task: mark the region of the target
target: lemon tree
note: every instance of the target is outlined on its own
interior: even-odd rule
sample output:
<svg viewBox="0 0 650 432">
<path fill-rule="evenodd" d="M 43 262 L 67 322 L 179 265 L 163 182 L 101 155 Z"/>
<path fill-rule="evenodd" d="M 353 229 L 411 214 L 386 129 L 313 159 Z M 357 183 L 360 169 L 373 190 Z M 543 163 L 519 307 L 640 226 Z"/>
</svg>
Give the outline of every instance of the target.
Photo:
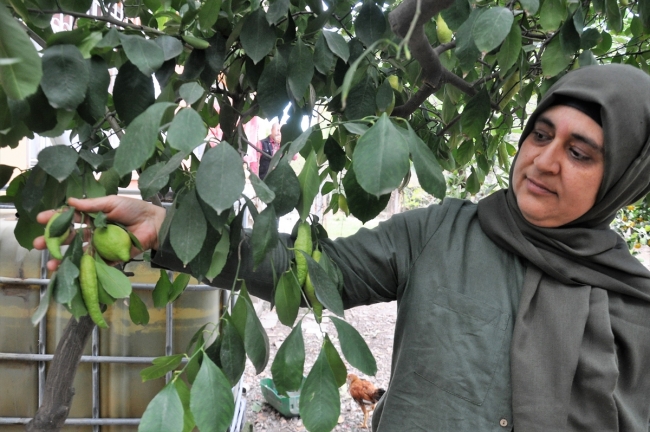
<svg viewBox="0 0 650 432">
<path fill-rule="evenodd" d="M 210 280 L 218 275 L 241 238 L 241 202 L 246 176 L 241 159 L 251 145 L 241 126 L 256 116 L 268 119 L 285 116 L 282 146 L 263 181 L 251 175 L 256 197 L 268 206 L 261 212 L 252 211 L 255 221 L 251 236 L 254 262 L 261 263 L 278 244 L 277 218 L 296 209 L 303 232 L 311 231 L 311 245 L 300 245 L 292 269 L 277 269 L 275 304 L 281 322 L 293 329 L 275 359 L 269 359 L 267 339 L 244 287 L 234 308 L 212 329 L 219 343 L 205 346 L 205 339 L 197 337 L 184 365 L 179 357 L 162 357 L 143 372 L 143 379 L 156 379 L 173 370 L 175 379 L 152 400 L 142 420 L 141 430 L 222 430 L 234 412 L 229 387 L 240 377 L 247 357 L 260 372 L 270 360 L 278 389 L 295 390 L 306 372 L 305 392 L 319 398 L 299 403 L 305 426 L 311 431 L 328 431 L 335 425 L 340 408 L 337 389 L 345 380 L 345 361 L 371 375 L 375 371 L 374 359 L 351 326 L 345 325 L 339 272 L 317 243 L 325 233 L 308 212 L 318 195 L 330 195 L 328 212 L 351 214 L 366 223 L 387 207 L 390 193 L 414 175 L 425 192 L 442 199 L 450 186 L 475 195 L 491 174 L 504 187 L 514 149 L 507 138 L 527 120 L 527 107 L 570 69 L 611 62 L 630 64 L 649 72 L 650 0 L 516 0 L 315 1 L 311 0 L 155 0 L 123 2 L 124 21 L 109 15 L 116 3 L 98 0 L 100 13 L 90 13 L 91 0 L 0 0 L 0 147 L 15 148 L 23 138 L 68 136 L 73 145 L 44 148 L 35 167 L 25 171 L 0 163 L 0 187 L 7 187 L 0 201 L 14 203 L 20 216 L 14 235 L 26 249 L 45 230 L 34 219 L 41 210 L 62 208 L 60 216 L 47 228 L 50 247 L 55 252 L 72 224 L 63 207 L 68 197 L 94 197 L 114 194 L 138 172 L 141 196 L 154 200 L 173 191 L 174 200 L 162 232 L 191 275 Z M 131 292 L 127 277 L 109 263 L 128 259 L 126 238 L 98 215 L 86 215 L 97 236 L 94 264 L 84 257 L 84 268 L 94 268 L 99 288 L 96 302 L 107 307 L 117 298 L 128 298 L 133 323 L 145 325 L 149 313 L 141 300 Z M 92 326 L 79 284 L 82 246 L 74 241 L 33 319 L 39 321 L 52 300 L 66 306 L 78 319 L 62 339 L 77 338 L 82 347 Z M 301 301 L 312 305 L 321 319 L 335 319 L 343 350 L 342 355 L 328 342 L 311 371 L 305 371 L 301 321 L 296 318 Z M 182 275 L 172 282 L 163 271 L 154 293 L 154 307 L 162 307 L 182 294 L 190 276 Z M 646 243 L 646 217 L 629 210 L 621 230 L 638 233 L 633 245 Z M 65 420 L 67 400 L 46 401 L 57 422 Z M 72 17 L 74 29 L 54 32 L 52 17 Z M 297 176 L 289 163 L 298 154 L 306 161 Z M 117 242 L 121 247 L 101 259 L 103 246 Z M 218 125 L 223 134 L 219 141 L 207 132 Z M 200 161 L 194 150 L 209 143 Z M 302 292 L 309 279 L 309 300 Z M 47 413 L 39 412 L 44 421 L 54 421 Z M 93 292 L 93 316 L 99 321 Z M 51 376 L 67 371 L 51 368 Z"/>
</svg>

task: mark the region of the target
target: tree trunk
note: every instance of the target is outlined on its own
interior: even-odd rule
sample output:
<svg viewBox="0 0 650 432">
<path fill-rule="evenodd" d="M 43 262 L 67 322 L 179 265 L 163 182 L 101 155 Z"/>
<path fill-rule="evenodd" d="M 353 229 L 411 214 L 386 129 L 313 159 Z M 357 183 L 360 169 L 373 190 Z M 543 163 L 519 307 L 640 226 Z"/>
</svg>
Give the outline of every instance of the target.
<svg viewBox="0 0 650 432">
<path fill-rule="evenodd" d="M 59 342 L 47 375 L 42 404 L 34 417 L 26 426 L 27 432 L 44 432 L 59 431 L 63 426 L 68 416 L 74 392 L 73 381 L 84 349 L 95 325 L 89 316 L 84 316 L 78 321 L 73 318 L 69 321 Z"/>
</svg>

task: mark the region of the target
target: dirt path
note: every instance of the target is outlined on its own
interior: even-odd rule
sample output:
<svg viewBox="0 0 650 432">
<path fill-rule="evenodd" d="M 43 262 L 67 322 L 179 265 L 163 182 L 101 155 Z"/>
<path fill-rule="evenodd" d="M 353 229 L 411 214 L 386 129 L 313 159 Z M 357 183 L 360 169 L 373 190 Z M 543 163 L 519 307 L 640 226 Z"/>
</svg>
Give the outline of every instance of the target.
<svg viewBox="0 0 650 432">
<path fill-rule="evenodd" d="M 396 303 L 387 303 L 361 307 L 346 311 L 345 319 L 360 332 L 368 344 L 377 362 L 378 370 L 376 377 L 367 377 L 347 364 L 349 373 L 355 373 L 381 387 L 386 387 L 389 379 L 391 355 L 396 315 Z M 247 404 L 246 412 L 247 432 L 251 430 L 256 432 L 265 431 L 273 432 L 278 431 L 287 432 L 306 431 L 299 417 L 285 418 L 264 400 L 260 388 L 260 380 L 271 376 L 271 360 L 265 371 L 256 376 L 253 366 L 248 362 L 244 376 Z M 366 431 L 359 427 L 363 418 L 362 412 L 348 394 L 346 384 L 340 389 L 341 401 L 341 413 L 338 424 L 333 431 Z M 291 330 L 279 322 L 274 311 L 269 311 L 267 302 L 263 307 L 260 317 L 269 337 L 272 360 L 280 346 Z M 303 322 L 303 331 L 306 353 L 306 373 L 310 370 L 319 353 L 322 337 L 312 315 L 308 315 Z M 324 320 L 324 329 L 340 351 L 336 330 L 329 320 Z"/>
</svg>

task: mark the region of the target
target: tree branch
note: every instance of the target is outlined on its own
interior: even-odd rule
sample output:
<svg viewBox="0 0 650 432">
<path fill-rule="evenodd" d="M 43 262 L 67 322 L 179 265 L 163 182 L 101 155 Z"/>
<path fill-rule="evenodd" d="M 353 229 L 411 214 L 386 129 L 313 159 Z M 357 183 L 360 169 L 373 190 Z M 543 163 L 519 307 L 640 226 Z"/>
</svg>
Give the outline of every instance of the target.
<svg viewBox="0 0 650 432">
<path fill-rule="evenodd" d="M 61 14 L 71 16 L 77 18 L 85 18 L 93 20 L 108 22 L 109 23 L 119 27 L 130 28 L 141 31 L 154 34 L 161 36 L 167 34 L 156 29 L 147 26 L 135 24 L 118 20 L 110 16 L 104 16 L 88 15 L 88 14 L 62 10 L 51 10 L 29 9 L 27 11 L 48 14 Z"/>
<path fill-rule="evenodd" d="M 34 417 L 26 426 L 26 432 L 51 432 L 59 431 L 63 426 L 65 421 L 68 416 L 74 392 L 73 383 L 77 368 L 84 349 L 95 325 L 89 316 L 84 316 L 78 321 L 74 318 L 70 319 L 59 342 L 47 375 L 42 404 Z"/>
</svg>

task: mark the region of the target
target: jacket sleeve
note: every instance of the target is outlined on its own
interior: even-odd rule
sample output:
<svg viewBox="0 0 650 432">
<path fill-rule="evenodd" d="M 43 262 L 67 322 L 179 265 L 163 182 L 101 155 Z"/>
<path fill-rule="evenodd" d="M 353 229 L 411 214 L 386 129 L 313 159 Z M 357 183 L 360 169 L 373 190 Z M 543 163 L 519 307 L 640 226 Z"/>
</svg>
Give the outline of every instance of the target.
<svg viewBox="0 0 650 432">
<path fill-rule="evenodd" d="M 363 228 L 351 236 L 334 240 L 321 240 L 321 247 L 340 269 L 344 279 L 343 300 L 345 308 L 395 300 L 407 282 L 410 268 L 417 258 L 439 224 L 441 216 L 440 206 L 435 205 L 425 209 L 414 210 L 396 215 L 372 229 Z M 246 231 L 241 250 L 241 262 L 239 266 L 239 279 L 245 280 L 247 288 L 251 294 L 268 301 L 272 298 L 274 287 L 274 273 L 276 278 L 289 267 L 294 254 L 288 248 L 293 248 L 293 240 L 288 234 L 281 234 L 279 245 L 267 255 L 266 259 L 254 269 L 250 239 L 250 231 Z M 187 271 L 166 242 L 156 253 L 152 254 L 152 264 L 175 271 Z M 237 273 L 237 253 L 231 253 L 221 274 L 211 282 L 202 281 L 218 288 L 231 289 Z"/>
</svg>

